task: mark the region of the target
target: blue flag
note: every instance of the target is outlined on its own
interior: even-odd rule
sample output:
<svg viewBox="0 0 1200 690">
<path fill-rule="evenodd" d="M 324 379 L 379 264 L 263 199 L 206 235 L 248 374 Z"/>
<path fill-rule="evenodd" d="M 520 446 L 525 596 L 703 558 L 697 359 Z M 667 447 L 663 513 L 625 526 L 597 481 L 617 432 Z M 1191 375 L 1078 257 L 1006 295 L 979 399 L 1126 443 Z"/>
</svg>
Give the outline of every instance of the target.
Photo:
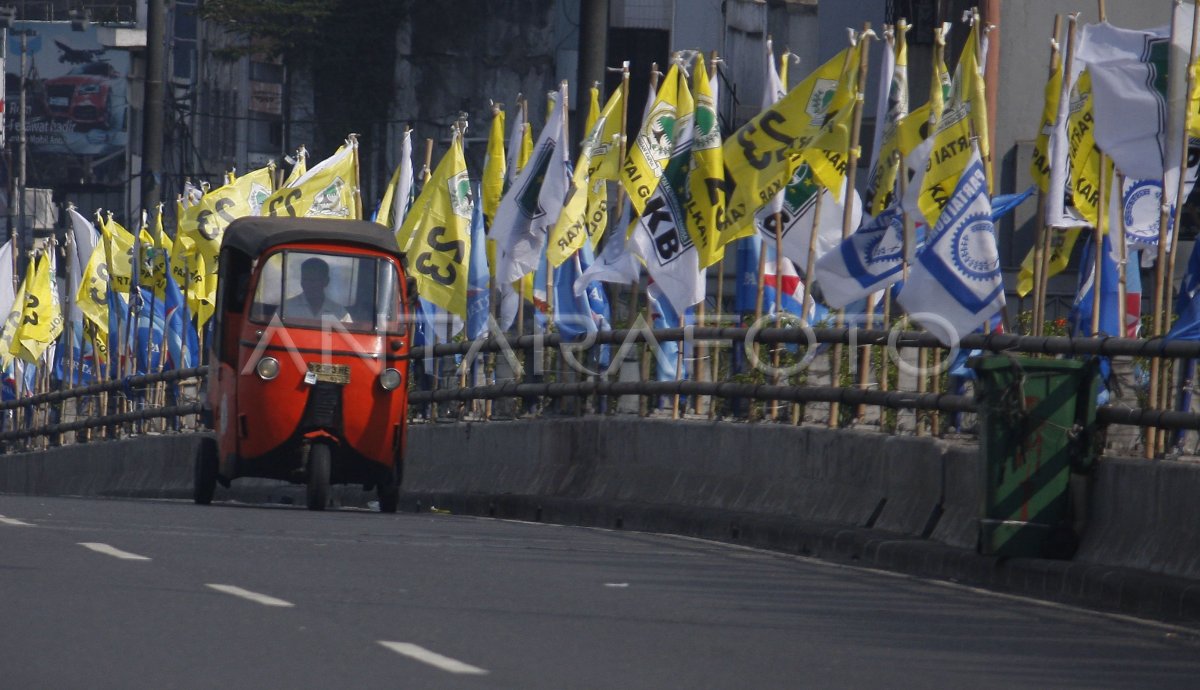
<svg viewBox="0 0 1200 690">
<path fill-rule="evenodd" d="M 757 307 L 758 273 L 762 240 L 760 233 L 756 233 L 736 241 L 736 272 L 735 309 L 737 313 L 744 315 L 755 313 Z"/>
<path fill-rule="evenodd" d="M 188 368 L 198 366 L 200 358 L 198 333 L 192 323 L 186 301 L 178 284 L 168 269 L 164 301 L 164 313 L 165 329 L 164 338 L 167 357 L 164 368 L 169 369 Z"/>
<path fill-rule="evenodd" d="M 1095 271 L 1095 245 L 1093 237 L 1089 235 L 1081 263 L 1077 293 L 1068 317 L 1072 335 L 1081 336 L 1090 336 L 1094 334 L 1092 319 L 1096 288 Z M 1119 280 L 1118 267 L 1111 254 L 1109 238 L 1106 234 L 1103 238 L 1103 249 L 1101 258 L 1100 295 L 1100 320 L 1098 334 L 1109 336 L 1119 336 L 1124 335 L 1119 319 Z"/>
<path fill-rule="evenodd" d="M 998 252 L 984 170 L 976 147 L 925 246 L 916 257 L 907 282 L 896 300 L 909 315 L 946 345 L 955 344 L 1001 310 L 1006 302 Z"/>
<path fill-rule="evenodd" d="M 683 356 L 683 369 L 677 373 L 677 362 L 679 358 L 680 346 L 684 344 L 673 340 L 672 342 L 660 342 L 655 354 L 657 366 L 657 377 L 658 381 L 684 380 L 688 378 L 687 359 L 690 355 L 691 344 L 686 344 Z M 655 282 L 651 281 L 646 290 L 654 329 L 679 328 L 685 324 Z M 694 317 L 689 307 L 685 315 L 688 324 L 694 323 Z"/>
<path fill-rule="evenodd" d="M 1010 194 L 1003 194 L 993 197 L 991 201 L 992 207 L 991 217 L 993 222 L 1002 218 L 1013 211 L 1018 206 L 1030 197 L 1036 190 L 1036 186 L 1032 185 L 1022 192 Z"/>
<path fill-rule="evenodd" d="M 468 268 L 466 337 L 473 340 L 486 334 L 490 309 L 490 272 L 487 261 L 484 217 L 482 210 L 482 202 L 477 184 L 473 207 L 471 227 L 471 247 Z"/>
<path fill-rule="evenodd" d="M 1179 316 L 1165 337 L 1169 339 L 1192 340 L 1200 340 L 1200 242 L 1196 242 L 1190 255 L 1187 267 L 1180 286 L 1179 293 L 1176 300 L 1175 311 Z"/>
<path fill-rule="evenodd" d="M 895 207 L 890 207 L 842 241 L 837 247 L 821 256 L 814 265 L 814 279 L 819 284 L 822 301 L 831 308 L 842 308 L 896 282 L 901 278 L 903 265 L 904 233 L 903 218 Z"/>
</svg>

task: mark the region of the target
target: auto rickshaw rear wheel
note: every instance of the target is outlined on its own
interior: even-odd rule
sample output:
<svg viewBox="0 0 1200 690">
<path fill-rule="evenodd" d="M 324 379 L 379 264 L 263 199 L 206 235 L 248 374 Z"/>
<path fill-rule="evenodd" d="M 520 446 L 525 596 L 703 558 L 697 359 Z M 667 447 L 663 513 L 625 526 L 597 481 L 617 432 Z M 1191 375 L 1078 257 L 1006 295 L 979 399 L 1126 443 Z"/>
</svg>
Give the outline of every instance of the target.
<svg viewBox="0 0 1200 690">
<path fill-rule="evenodd" d="M 331 462 L 331 449 L 326 443 L 315 443 L 310 446 L 308 455 L 307 478 L 307 509 L 312 510 L 324 510 L 328 504 L 329 494 Z"/>
<path fill-rule="evenodd" d="M 194 462 L 194 475 L 193 498 L 194 502 L 199 505 L 210 505 L 214 495 L 218 472 L 216 456 L 206 448 L 202 447 Z"/>
</svg>

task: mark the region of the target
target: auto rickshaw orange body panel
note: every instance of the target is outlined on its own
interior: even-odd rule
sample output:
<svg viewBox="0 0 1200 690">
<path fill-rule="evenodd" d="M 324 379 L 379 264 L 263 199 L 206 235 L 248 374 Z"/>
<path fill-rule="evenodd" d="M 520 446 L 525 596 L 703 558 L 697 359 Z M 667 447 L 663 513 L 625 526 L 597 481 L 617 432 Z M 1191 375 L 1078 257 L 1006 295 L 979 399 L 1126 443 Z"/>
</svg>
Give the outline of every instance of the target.
<svg viewBox="0 0 1200 690">
<path fill-rule="evenodd" d="M 221 251 L 218 303 L 211 342 L 208 400 L 219 449 L 218 474 L 228 480 L 244 475 L 296 480 L 302 445 L 315 438 L 334 446 L 333 482 L 374 484 L 384 476 L 399 477 L 403 457 L 408 385 L 407 286 L 392 235 L 376 224 L 354 221 L 277 218 L 248 218 L 236 221 L 227 228 Z M 365 287 L 360 293 L 374 291 L 373 314 L 351 316 L 357 301 L 335 307 L 346 313 L 339 319 L 325 313 L 320 322 L 304 323 L 289 316 L 290 304 L 304 305 L 299 296 L 286 294 L 296 270 L 287 267 L 320 257 L 327 276 L 341 264 Z M 399 373 L 399 385 L 389 390 L 381 382 L 381 374 L 389 369 Z M 255 368 L 268 356 L 279 363 L 267 378 Z"/>
</svg>

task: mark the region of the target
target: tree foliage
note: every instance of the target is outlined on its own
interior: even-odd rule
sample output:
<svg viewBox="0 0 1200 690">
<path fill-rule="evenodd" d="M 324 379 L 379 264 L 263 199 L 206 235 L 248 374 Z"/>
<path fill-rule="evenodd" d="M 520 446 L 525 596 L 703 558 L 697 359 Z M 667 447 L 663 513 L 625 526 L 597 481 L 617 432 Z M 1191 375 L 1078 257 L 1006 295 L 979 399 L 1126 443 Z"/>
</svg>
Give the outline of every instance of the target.
<svg viewBox="0 0 1200 690">
<path fill-rule="evenodd" d="M 216 23 L 226 30 L 247 39 L 246 52 L 261 52 L 293 61 L 304 57 L 309 52 L 305 49 L 320 38 L 327 22 L 336 11 L 338 0 L 205 0 L 198 9 L 198 14 L 202 19 Z"/>
</svg>

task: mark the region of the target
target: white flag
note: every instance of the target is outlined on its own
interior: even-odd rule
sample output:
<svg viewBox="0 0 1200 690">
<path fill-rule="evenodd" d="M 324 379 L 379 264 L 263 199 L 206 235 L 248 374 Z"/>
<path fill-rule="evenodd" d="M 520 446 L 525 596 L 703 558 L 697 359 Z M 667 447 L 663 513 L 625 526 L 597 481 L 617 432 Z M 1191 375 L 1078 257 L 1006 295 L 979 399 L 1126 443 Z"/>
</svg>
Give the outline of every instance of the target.
<svg viewBox="0 0 1200 690">
<path fill-rule="evenodd" d="M 914 319 L 946 345 L 954 345 L 997 313 L 1005 304 L 1004 289 L 984 170 L 977 148 L 973 147 L 972 156 L 924 249 L 917 256 L 907 281 L 897 298 L 898 304 Z"/>
<path fill-rule="evenodd" d="M 1084 26 L 1076 58 L 1090 70 L 1095 104 L 1095 139 L 1098 147 L 1113 159 L 1118 169 L 1129 178 L 1155 179 L 1165 178 L 1167 185 L 1165 202 L 1174 205 L 1179 180 L 1181 155 L 1186 144 L 1183 137 L 1187 106 L 1187 68 L 1190 54 L 1194 7 L 1192 2 L 1175 2 L 1171 25 L 1149 30 L 1122 29 L 1106 23 Z"/>
<path fill-rule="evenodd" d="M 403 135 L 401 146 L 399 175 L 392 200 L 392 230 L 395 234 L 403 224 L 408 211 L 413 200 L 414 182 L 414 171 L 412 163 L 412 151 L 411 130 L 406 130 Z"/>
<path fill-rule="evenodd" d="M 674 129 L 676 136 L 671 154 L 658 185 L 645 203 L 645 207 L 631 238 L 633 248 L 645 261 L 648 272 L 677 313 L 682 315 L 686 309 L 705 299 L 704 273 L 699 266 L 699 254 L 685 226 L 686 216 L 683 205 L 694 134 L 694 109 L 686 80 L 681 78 L 679 82 L 677 108 Z"/>
<path fill-rule="evenodd" d="M 779 213 L 783 233 L 781 243 L 784 256 L 790 259 L 803 271 L 807 270 L 810 245 L 813 249 L 814 263 L 842 241 L 844 203 L 833 195 L 831 191 L 817 183 L 807 163 L 803 163 L 797 169 L 792 178 L 779 196 L 781 202 Z M 764 242 L 773 244 L 775 240 L 774 228 L 775 218 L 774 212 L 768 215 L 759 210 L 757 218 Z M 849 185 L 843 185 L 842 198 L 850 192 L 852 205 L 851 227 L 858 227 L 861 223 L 863 210 L 860 196 L 856 190 L 849 190 Z M 816 244 L 811 244 L 814 227 L 817 231 Z"/>
<path fill-rule="evenodd" d="M 633 253 L 625 231 L 631 221 L 632 205 L 626 199 L 624 212 L 615 232 L 606 234 L 605 243 L 599 256 L 576 280 L 573 287 L 575 294 L 582 294 L 592 282 L 596 281 L 625 284 L 631 284 L 637 281 L 640 275 L 640 263 Z"/>
<path fill-rule="evenodd" d="M 69 316 L 72 320 L 81 319 L 82 315 L 75 300 L 75 293 L 82 281 L 83 271 L 96 247 L 98 237 L 98 233 L 93 224 L 73 207 L 68 209 L 71 222 L 74 252 L 68 256 L 69 283 L 68 300 L 71 307 Z"/>
<path fill-rule="evenodd" d="M 562 188 L 555 209 L 560 209 L 569 182 L 559 177 L 566 174 L 562 153 L 558 144 L 562 137 L 563 121 L 560 96 L 554 95 L 555 106 L 552 115 L 540 134 L 527 164 L 519 173 L 501 200 L 491 227 L 490 237 L 496 244 L 496 281 L 501 284 L 517 280 L 536 269 L 546 242 L 548 228 L 557 218 L 557 210 L 549 217 L 550 208 L 542 207 L 543 203 L 552 202 L 553 189 L 547 191 L 545 200 L 542 193 L 543 181 Z"/>
<path fill-rule="evenodd" d="M 823 302 L 831 308 L 842 308 L 898 281 L 902 276 L 904 241 L 904 224 L 902 216 L 894 206 L 887 209 L 876 218 L 870 220 L 832 250 L 823 255 L 815 264 L 813 277 L 818 285 Z"/>
</svg>

